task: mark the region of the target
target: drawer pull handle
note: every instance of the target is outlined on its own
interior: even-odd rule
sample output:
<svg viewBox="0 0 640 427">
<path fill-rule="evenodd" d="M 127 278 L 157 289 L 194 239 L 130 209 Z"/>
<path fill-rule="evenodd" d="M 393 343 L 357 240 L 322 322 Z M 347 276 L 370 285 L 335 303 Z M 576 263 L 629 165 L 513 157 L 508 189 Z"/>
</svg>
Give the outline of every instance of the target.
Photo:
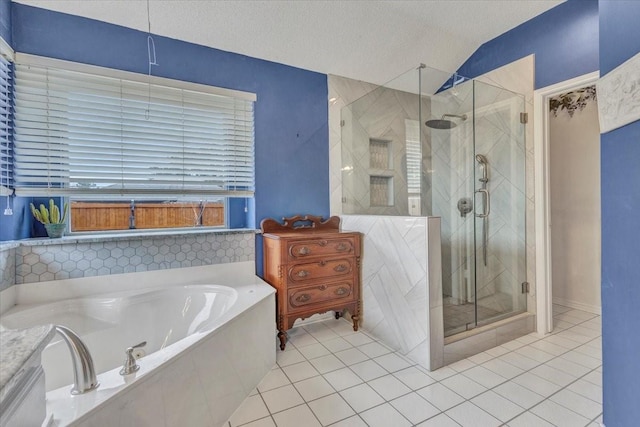
<svg viewBox="0 0 640 427">
<path fill-rule="evenodd" d="M 334 271 L 339 272 L 344 272 L 348 270 L 348 267 L 343 264 L 340 264 L 335 267 L 334 266 Z"/>
<path fill-rule="evenodd" d="M 298 252 L 299 255 L 307 255 L 312 252 L 311 251 L 307 246 L 300 248 L 300 250 Z"/>
<path fill-rule="evenodd" d="M 319 242 L 318 240 L 318 245 L 322 247 L 326 246 L 328 242 L 325 240 L 320 240 Z"/>
<path fill-rule="evenodd" d="M 309 275 L 309 272 L 305 270 L 300 270 L 297 274 L 297 276 L 303 278 Z"/>
<path fill-rule="evenodd" d="M 322 285 L 318 288 L 322 291 L 324 291 L 328 288 L 327 287 L 326 285 Z"/>
<path fill-rule="evenodd" d="M 302 294 L 296 298 L 296 301 L 299 302 L 303 303 L 309 301 L 311 298 L 312 297 L 308 294 Z"/>
<path fill-rule="evenodd" d="M 339 251 L 344 251 L 348 249 L 348 245 L 347 245 L 343 243 L 339 243 L 336 247 L 336 250 Z"/>
<path fill-rule="evenodd" d="M 341 296 L 342 296 L 348 293 L 348 289 L 344 287 L 339 287 L 335 292 L 336 295 Z"/>
</svg>

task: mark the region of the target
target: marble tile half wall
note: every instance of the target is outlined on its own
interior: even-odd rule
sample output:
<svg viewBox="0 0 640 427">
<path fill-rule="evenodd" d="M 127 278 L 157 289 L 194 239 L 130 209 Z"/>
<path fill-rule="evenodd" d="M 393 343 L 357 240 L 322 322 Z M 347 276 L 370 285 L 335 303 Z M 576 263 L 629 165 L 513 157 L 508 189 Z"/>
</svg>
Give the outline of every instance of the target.
<svg viewBox="0 0 640 427">
<path fill-rule="evenodd" d="M 15 284 L 31 283 L 65 279 L 158 270 L 235 262 L 250 261 L 255 260 L 255 231 L 250 230 L 224 232 L 151 236 L 125 236 L 85 239 L 68 238 L 54 242 L 47 240 L 32 240 L 0 246 L 0 266 L 2 273 L 1 291 Z"/>
<path fill-rule="evenodd" d="M 384 342 L 429 370 L 442 366 L 444 342 L 440 239 L 440 217 L 411 217 L 360 215 L 342 215 L 342 229 L 363 232 L 362 283 L 362 328 Z"/>
</svg>

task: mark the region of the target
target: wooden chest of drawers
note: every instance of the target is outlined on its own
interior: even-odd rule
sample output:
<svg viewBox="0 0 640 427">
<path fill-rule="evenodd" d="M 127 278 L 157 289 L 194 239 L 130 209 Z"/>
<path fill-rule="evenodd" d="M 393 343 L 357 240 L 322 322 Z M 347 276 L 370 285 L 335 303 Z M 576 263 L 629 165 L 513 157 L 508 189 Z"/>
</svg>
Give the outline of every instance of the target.
<svg viewBox="0 0 640 427">
<path fill-rule="evenodd" d="M 361 287 L 360 274 L 361 236 L 359 232 L 340 232 L 339 227 L 340 218 L 332 217 L 326 221 L 314 216 L 297 216 L 284 219 L 284 225 L 272 219 L 264 219 L 260 225 L 263 233 L 264 263 L 264 279 L 277 289 L 277 323 L 281 349 L 284 350 L 286 343 L 286 331 L 292 327 L 296 319 L 304 319 L 314 314 L 335 311 L 337 319 L 345 309 L 351 314 L 354 330 L 358 329 L 361 305 L 360 300 Z"/>
</svg>

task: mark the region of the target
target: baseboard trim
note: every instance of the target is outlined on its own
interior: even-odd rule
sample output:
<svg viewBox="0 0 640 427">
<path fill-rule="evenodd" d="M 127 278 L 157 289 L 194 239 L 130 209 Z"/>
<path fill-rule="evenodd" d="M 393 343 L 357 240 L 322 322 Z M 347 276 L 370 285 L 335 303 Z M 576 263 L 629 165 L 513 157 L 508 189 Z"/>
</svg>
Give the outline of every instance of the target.
<svg viewBox="0 0 640 427">
<path fill-rule="evenodd" d="M 595 306 L 574 301 L 563 299 L 564 298 L 553 297 L 553 304 L 556 304 L 564 306 L 575 309 L 589 312 L 594 314 L 601 315 L 601 306 Z"/>
</svg>

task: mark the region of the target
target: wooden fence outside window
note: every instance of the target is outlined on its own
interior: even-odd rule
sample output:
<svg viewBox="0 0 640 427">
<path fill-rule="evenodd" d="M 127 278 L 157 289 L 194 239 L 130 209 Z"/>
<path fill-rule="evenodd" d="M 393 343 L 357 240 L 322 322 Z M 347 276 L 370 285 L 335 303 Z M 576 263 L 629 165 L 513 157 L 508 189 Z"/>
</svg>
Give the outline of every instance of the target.
<svg viewBox="0 0 640 427">
<path fill-rule="evenodd" d="M 123 230 L 134 228 L 143 229 L 207 226 L 224 226 L 224 205 L 220 203 L 206 203 L 202 205 L 196 202 L 147 203 L 143 202 L 136 202 L 132 207 L 132 203 L 78 202 L 71 202 L 71 230 L 75 232 L 84 231 Z"/>
</svg>

